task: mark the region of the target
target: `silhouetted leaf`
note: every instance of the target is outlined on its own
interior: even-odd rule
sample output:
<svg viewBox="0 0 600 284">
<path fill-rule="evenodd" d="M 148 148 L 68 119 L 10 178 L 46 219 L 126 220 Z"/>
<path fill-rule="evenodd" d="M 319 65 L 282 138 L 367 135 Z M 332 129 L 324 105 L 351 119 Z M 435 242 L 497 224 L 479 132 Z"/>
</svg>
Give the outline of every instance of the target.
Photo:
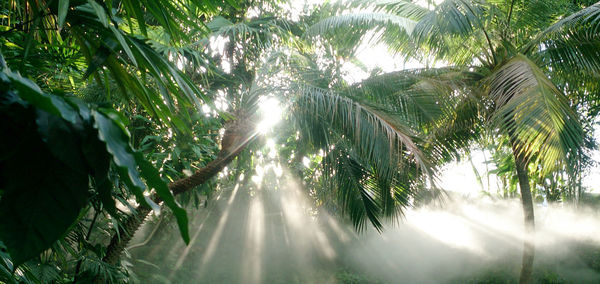
<svg viewBox="0 0 600 284">
<path fill-rule="evenodd" d="M 0 133 L 6 136 L 0 141 L 0 190 L 3 194 L 0 203 L 0 238 L 5 244 L 15 266 L 18 266 L 27 260 L 38 255 L 60 238 L 77 219 L 82 208 L 86 206 L 90 195 L 88 188 L 88 174 L 84 171 L 73 171 L 73 165 L 66 164 L 72 162 L 79 160 L 68 152 L 58 150 L 58 145 L 50 145 L 46 143 L 56 143 L 57 135 L 74 135 L 66 124 L 56 127 L 48 127 L 40 132 L 47 137 L 45 142 L 39 132 L 35 121 L 49 120 L 41 124 L 51 124 L 68 123 L 60 118 L 41 110 L 34 111 L 32 107 L 13 101 L 12 103 L 0 105 L 0 118 L 3 122 L 0 127 Z M 66 141 L 77 144 L 77 137 L 63 137 Z M 11 91 L 5 90 L 2 94 L 3 100 Z"/>
</svg>

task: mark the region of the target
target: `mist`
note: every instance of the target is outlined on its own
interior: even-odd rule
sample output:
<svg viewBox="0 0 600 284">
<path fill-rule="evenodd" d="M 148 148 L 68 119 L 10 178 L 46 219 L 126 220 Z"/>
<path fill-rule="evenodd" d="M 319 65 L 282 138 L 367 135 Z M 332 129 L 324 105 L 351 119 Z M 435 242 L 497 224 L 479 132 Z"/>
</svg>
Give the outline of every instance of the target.
<svg viewBox="0 0 600 284">
<path fill-rule="evenodd" d="M 189 211 L 191 243 L 187 247 L 181 240 L 173 221 L 149 222 L 136 236 L 132 244 L 146 242 L 145 246 L 131 247 L 131 270 L 142 283 L 481 283 L 511 283 L 518 281 L 523 243 L 523 219 L 519 200 L 494 200 L 488 197 L 470 198 L 450 194 L 441 203 L 408 210 L 398 224 L 388 224 L 382 233 L 371 230 L 357 234 L 352 227 L 344 222 L 312 207 L 306 192 L 298 181 L 285 174 L 268 187 L 260 186 L 265 183 L 249 182 L 224 189 L 204 207 Z M 572 209 L 565 205 L 536 206 L 536 257 L 534 267 L 534 279 L 541 283 L 600 283 L 600 222 L 598 210 L 587 208 Z"/>
</svg>

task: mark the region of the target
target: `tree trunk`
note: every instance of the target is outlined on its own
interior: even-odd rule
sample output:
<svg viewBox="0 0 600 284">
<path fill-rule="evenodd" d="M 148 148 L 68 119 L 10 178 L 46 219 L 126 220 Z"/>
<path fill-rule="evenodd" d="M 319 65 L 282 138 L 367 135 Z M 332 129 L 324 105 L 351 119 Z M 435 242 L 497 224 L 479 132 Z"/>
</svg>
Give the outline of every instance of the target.
<svg viewBox="0 0 600 284">
<path fill-rule="evenodd" d="M 516 147 L 515 143 L 513 143 L 513 155 L 515 159 L 515 163 L 521 194 L 521 198 L 524 215 L 525 232 L 524 241 L 524 246 L 521 271 L 519 281 L 520 284 L 527 284 L 532 283 L 533 261 L 534 261 L 535 249 L 534 238 L 535 230 L 534 209 L 528 174 L 527 167 L 527 161 L 523 154 L 519 153 L 520 152 Z"/>
<path fill-rule="evenodd" d="M 198 170 L 192 175 L 169 184 L 169 189 L 176 195 L 190 190 L 206 182 L 217 174 L 234 159 L 245 147 L 253 137 L 251 124 L 248 117 L 244 117 L 243 119 L 239 119 L 227 126 L 225 133 L 221 142 L 221 149 L 215 159 L 202 168 Z M 130 216 L 123 222 L 119 232 L 113 236 L 106 251 L 103 261 L 112 265 L 116 264 L 119 259 L 121 254 L 137 230 L 144 222 L 151 210 L 148 206 L 140 205 L 136 208 L 136 212 Z M 162 201 L 156 194 L 151 199 L 158 204 Z"/>
</svg>

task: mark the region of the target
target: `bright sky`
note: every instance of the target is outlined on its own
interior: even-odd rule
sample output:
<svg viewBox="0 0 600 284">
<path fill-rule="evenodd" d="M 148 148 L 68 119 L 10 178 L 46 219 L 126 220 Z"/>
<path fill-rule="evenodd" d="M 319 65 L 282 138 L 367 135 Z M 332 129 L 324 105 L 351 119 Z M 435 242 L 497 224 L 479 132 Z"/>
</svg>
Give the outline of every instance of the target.
<svg viewBox="0 0 600 284">
<path fill-rule="evenodd" d="M 592 159 L 596 164 L 590 171 L 590 172 L 583 180 L 583 186 L 594 190 L 591 191 L 595 193 L 600 193 L 600 150 L 595 150 L 592 154 Z M 596 124 L 594 128 L 594 137 L 595 141 L 600 141 L 600 121 L 596 121 Z"/>
</svg>

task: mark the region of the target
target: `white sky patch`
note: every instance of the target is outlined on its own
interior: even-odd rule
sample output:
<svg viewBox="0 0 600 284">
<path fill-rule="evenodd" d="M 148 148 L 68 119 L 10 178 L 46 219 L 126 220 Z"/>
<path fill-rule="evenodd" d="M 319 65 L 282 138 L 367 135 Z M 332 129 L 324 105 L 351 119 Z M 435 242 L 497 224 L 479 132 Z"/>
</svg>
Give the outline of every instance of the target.
<svg viewBox="0 0 600 284">
<path fill-rule="evenodd" d="M 324 2 L 320 0 L 308 0 L 300 1 L 296 0 L 294 1 L 289 1 L 281 6 L 283 9 L 287 9 L 291 14 L 291 18 L 290 20 L 294 21 L 298 21 L 300 18 L 300 16 L 308 13 L 316 6 Z"/>
<path fill-rule="evenodd" d="M 229 39 L 221 36 L 211 36 L 209 39 L 209 46 L 212 52 L 211 51 L 211 56 L 216 56 L 218 55 L 222 59 L 221 64 L 222 69 L 226 73 L 230 73 L 231 71 L 231 65 L 229 61 L 226 56 L 222 56 L 225 54 L 225 49 L 226 45 L 229 41 Z"/>
<path fill-rule="evenodd" d="M 305 167 L 308 168 L 310 167 L 311 162 L 309 158 L 305 156 L 304 158 L 303 156 L 302 162 Z"/>
<path fill-rule="evenodd" d="M 459 162 L 453 162 L 445 165 L 442 169 L 439 186 L 445 190 L 459 192 L 466 195 L 477 195 L 479 192 L 486 191 L 494 195 L 500 190 L 499 181 L 495 174 L 489 174 L 488 171 L 493 171 L 496 167 L 492 164 L 488 164 L 486 169 L 486 159 L 490 159 L 491 155 L 488 151 L 474 150 L 471 153 L 472 164 L 467 158 Z M 473 168 L 475 168 L 481 178 L 481 184 L 478 180 L 477 175 Z"/>
<path fill-rule="evenodd" d="M 600 150 L 596 149 L 591 154 L 591 158 L 596 164 L 590 170 L 584 178 L 583 177 L 582 185 L 587 188 L 592 192 L 596 193 L 600 193 Z M 594 127 L 594 137 L 595 141 L 600 141 L 600 121 L 596 121 L 596 125 Z"/>
<path fill-rule="evenodd" d="M 376 44 L 367 42 L 363 42 L 358 48 L 355 57 L 360 63 L 358 65 L 350 61 L 344 63 L 341 70 L 345 73 L 343 77 L 347 82 L 351 84 L 359 82 L 367 78 L 372 70 L 379 69 L 384 73 L 408 69 L 415 69 L 427 67 L 426 65 L 414 59 L 408 58 L 390 53 L 387 46 L 381 43 Z M 446 66 L 447 64 L 443 62 L 432 62 L 430 66 L 437 68 Z M 366 34 L 366 38 L 371 38 L 373 34 Z M 359 66 L 359 65 L 363 65 L 363 69 Z"/>
</svg>

